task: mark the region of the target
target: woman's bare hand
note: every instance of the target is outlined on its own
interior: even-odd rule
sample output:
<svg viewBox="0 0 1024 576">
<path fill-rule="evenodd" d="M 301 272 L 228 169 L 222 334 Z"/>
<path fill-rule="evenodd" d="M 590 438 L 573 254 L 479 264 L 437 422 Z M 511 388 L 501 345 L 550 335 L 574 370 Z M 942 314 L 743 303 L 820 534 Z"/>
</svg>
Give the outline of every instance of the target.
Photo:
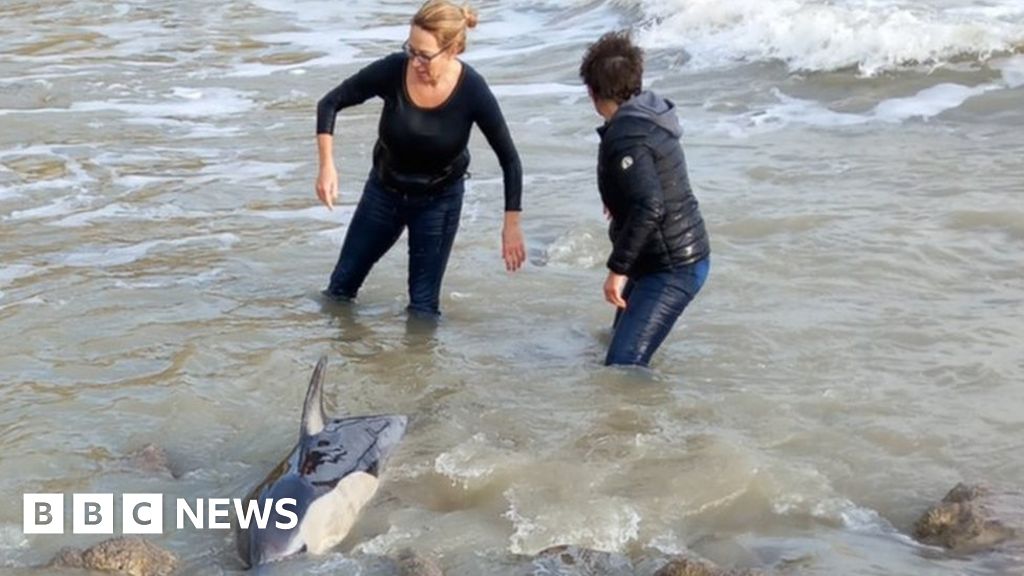
<svg viewBox="0 0 1024 576">
<path fill-rule="evenodd" d="M 316 192 L 318 197 L 322 203 L 332 210 L 334 204 L 338 198 L 338 176 L 336 170 L 332 163 L 321 167 L 316 183 Z"/>
</svg>

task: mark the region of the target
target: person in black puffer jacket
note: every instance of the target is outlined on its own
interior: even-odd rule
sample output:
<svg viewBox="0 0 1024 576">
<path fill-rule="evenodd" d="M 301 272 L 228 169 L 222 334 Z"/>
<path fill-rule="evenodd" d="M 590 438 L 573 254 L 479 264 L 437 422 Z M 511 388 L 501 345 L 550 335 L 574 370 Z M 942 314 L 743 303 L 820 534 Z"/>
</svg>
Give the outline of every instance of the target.
<svg viewBox="0 0 1024 576">
<path fill-rule="evenodd" d="M 605 300 L 617 307 L 612 336 L 605 365 L 647 365 L 683 311 L 703 286 L 710 268 L 710 244 L 698 203 L 690 185 L 683 150 L 679 141 L 682 131 L 673 102 L 642 89 L 643 53 L 625 32 L 607 33 L 587 49 L 579 71 L 597 111 L 606 121 L 598 130 L 601 140 L 598 158 L 598 187 L 610 224 L 609 234 L 614 248 L 607 262 L 609 272 L 604 287 Z"/>
</svg>

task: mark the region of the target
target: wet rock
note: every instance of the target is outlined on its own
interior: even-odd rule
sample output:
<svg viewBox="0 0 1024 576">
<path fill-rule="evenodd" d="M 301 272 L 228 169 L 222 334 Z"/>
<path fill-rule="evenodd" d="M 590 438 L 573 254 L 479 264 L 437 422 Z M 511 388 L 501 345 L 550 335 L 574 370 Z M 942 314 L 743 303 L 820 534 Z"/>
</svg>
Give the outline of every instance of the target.
<svg viewBox="0 0 1024 576">
<path fill-rule="evenodd" d="M 914 525 L 914 537 L 925 544 L 940 546 L 954 551 L 967 553 L 991 549 L 1009 541 L 1019 539 L 1024 523 L 1024 495 L 1011 493 L 996 493 L 984 486 L 961 484 L 956 485 L 939 503 L 929 509 Z"/>
<path fill-rule="evenodd" d="M 175 555 L 141 538 L 120 537 L 104 541 L 84 550 L 69 548 L 63 548 L 50 563 L 50 567 L 63 567 L 112 572 L 129 576 L 167 576 L 173 573 L 177 566 L 178 561 Z"/>
<path fill-rule="evenodd" d="M 568 576 L 635 576 L 635 572 L 631 561 L 624 555 L 573 546 L 561 545 L 548 548 L 537 554 L 533 560 L 536 574 Z"/>
<path fill-rule="evenodd" d="M 164 476 L 171 478 L 176 478 L 179 476 L 173 472 L 167 453 L 163 448 L 153 444 L 146 444 L 146 445 L 131 453 L 122 459 L 121 464 L 126 469 L 135 472 L 141 472 L 146 474 Z"/>
<path fill-rule="evenodd" d="M 398 553 L 396 557 L 397 571 L 398 576 L 445 576 L 439 565 L 432 559 L 421 555 L 410 549 L 404 549 Z"/>
<path fill-rule="evenodd" d="M 739 571 L 722 569 L 709 562 L 704 561 L 691 558 L 677 558 L 672 560 L 657 571 L 653 576 L 755 576 L 760 573 L 746 570 Z"/>
</svg>

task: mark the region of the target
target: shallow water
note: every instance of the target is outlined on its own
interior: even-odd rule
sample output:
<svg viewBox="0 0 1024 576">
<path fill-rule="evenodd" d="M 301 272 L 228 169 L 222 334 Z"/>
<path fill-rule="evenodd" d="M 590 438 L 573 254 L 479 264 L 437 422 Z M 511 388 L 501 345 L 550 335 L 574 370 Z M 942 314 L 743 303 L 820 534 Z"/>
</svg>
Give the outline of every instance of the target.
<svg viewBox="0 0 1024 576">
<path fill-rule="evenodd" d="M 344 206 L 331 213 L 315 203 L 313 118 L 316 99 L 359 66 L 396 48 L 404 36 L 409 3 L 231 1 L 214 6 L 193 2 L 7 2 L 0 10 L 0 326 L 0 568 L 45 563 L 60 546 L 91 543 L 89 536 L 22 536 L 19 523 L 22 492 L 162 492 L 171 497 L 243 496 L 293 444 L 306 383 L 318 355 L 329 354 L 328 397 L 336 413 L 404 412 L 412 421 L 377 499 L 337 554 L 290 565 L 315 573 L 357 573 L 363 559 L 407 546 L 438 556 L 449 574 L 517 574 L 510 557 L 564 542 L 627 553 L 690 551 L 722 564 L 805 574 L 1020 574 L 1020 560 L 997 555 L 955 559 L 906 538 L 915 517 L 960 479 L 1016 487 L 1024 473 L 1022 272 L 1024 111 L 1024 17 L 1014 2 L 886 5 L 862 26 L 888 31 L 862 47 L 805 45 L 766 24 L 776 15 L 796 29 L 862 8 L 858 3 L 763 3 L 487 2 L 465 58 L 491 81 L 516 139 L 526 172 L 524 223 L 531 263 L 520 274 L 506 275 L 499 260 L 500 177 L 495 160 L 478 133 L 460 235 L 445 283 L 442 323 L 433 331 L 405 322 L 405 248 L 399 245 L 378 265 L 354 308 L 324 307 L 316 297 L 332 266 L 369 162 L 379 106 L 373 102 L 340 115 L 337 152 Z M 611 313 L 599 294 L 608 242 L 593 179 L 597 120 L 575 75 L 581 51 L 601 32 L 626 23 L 642 24 L 650 85 L 679 104 L 691 175 L 713 238 L 713 265 L 708 284 L 654 360 L 650 374 L 600 368 Z M 227 533 L 170 531 L 157 541 L 184 556 L 187 573 L 210 574 L 236 570 Z M 180 479 L 161 479 L 122 469 L 117 459 L 149 441 L 167 449 Z M 922 21 L 933 27 L 934 46 L 912 44 Z M 922 48 L 938 61 L 917 63 Z"/>
</svg>

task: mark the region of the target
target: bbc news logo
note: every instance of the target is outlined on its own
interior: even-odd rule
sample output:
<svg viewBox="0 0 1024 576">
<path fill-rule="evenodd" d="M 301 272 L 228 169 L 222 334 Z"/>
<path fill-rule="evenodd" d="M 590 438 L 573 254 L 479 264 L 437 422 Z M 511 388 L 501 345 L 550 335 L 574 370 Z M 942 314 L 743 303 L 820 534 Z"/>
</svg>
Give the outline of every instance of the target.
<svg viewBox="0 0 1024 576">
<path fill-rule="evenodd" d="M 297 500 L 289 498 L 259 502 L 255 500 L 244 501 L 236 498 L 199 498 L 192 501 L 177 497 L 175 504 L 176 529 L 180 530 L 190 527 L 196 529 L 232 529 L 231 515 L 233 511 L 239 527 L 246 529 L 252 525 L 265 530 L 274 511 L 280 517 L 273 526 L 286 531 L 298 525 Z M 72 495 L 70 513 L 72 534 L 114 534 L 116 514 L 114 493 L 77 493 Z M 120 497 L 120 533 L 130 535 L 163 534 L 165 529 L 164 516 L 164 499 L 162 494 L 125 494 Z M 65 534 L 65 495 L 60 493 L 23 494 L 23 534 Z"/>
</svg>

